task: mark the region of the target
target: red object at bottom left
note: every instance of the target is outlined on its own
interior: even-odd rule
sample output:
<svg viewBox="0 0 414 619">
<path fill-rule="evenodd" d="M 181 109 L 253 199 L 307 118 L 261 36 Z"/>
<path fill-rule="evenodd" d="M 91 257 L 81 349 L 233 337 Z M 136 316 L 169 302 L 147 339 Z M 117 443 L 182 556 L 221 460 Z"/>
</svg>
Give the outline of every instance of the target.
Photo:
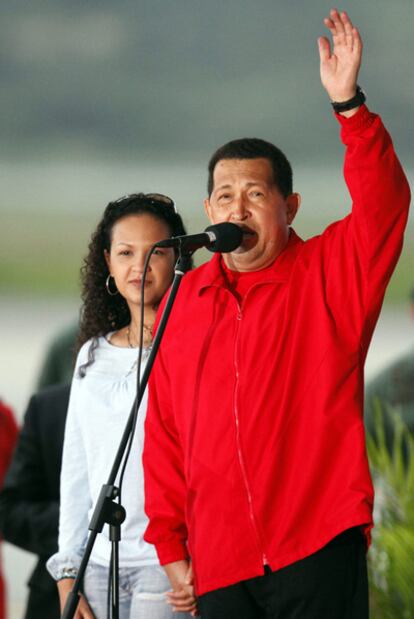
<svg viewBox="0 0 414 619">
<path fill-rule="evenodd" d="M 14 448 L 16 443 L 18 432 L 18 427 L 11 409 L 0 400 L 0 487 L 2 486 L 4 477 L 10 463 Z M 0 558 L 0 619 L 6 619 L 5 588 L 1 566 L 1 555 Z"/>
</svg>

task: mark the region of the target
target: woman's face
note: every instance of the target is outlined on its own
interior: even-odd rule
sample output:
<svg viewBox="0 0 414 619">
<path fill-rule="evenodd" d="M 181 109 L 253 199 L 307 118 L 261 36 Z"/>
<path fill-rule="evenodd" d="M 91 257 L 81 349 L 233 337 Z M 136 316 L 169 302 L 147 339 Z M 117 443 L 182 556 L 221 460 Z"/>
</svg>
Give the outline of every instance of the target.
<svg viewBox="0 0 414 619">
<path fill-rule="evenodd" d="M 126 300 L 129 306 L 140 305 L 140 290 L 145 260 L 150 247 L 157 242 L 171 236 L 168 225 L 150 214 L 144 213 L 128 215 L 117 221 L 112 228 L 112 237 L 110 251 L 105 251 L 105 257 L 109 271 L 115 280 L 116 286 L 119 292 Z M 169 248 L 156 249 L 151 258 L 145 282 L 145 306 L 157 306 L 172 281 L 175 256 L 173 249 Z"/>
</svg>

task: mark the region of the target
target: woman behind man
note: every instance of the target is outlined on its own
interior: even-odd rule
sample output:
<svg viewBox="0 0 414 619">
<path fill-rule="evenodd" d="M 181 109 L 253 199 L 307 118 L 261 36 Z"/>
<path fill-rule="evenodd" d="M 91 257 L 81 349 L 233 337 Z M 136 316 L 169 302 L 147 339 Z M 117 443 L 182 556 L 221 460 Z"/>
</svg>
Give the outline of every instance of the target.
<svg viewBox="0 0 414 619">
<path fill-rule="evenodd" d="M 109 203 L 91 239 L 88 255 L 82 270 L 83 300 L 79 340 L 79 350 L 73 379 L 65 433 L 62 465 L 59 551 L 48 560 L 48 570 L 57 581 L 62 608 L 65 603 L 78 569 L 87 537 L 89 520 L 102 485 L 106 481 L 136 393 L 137 347 L 139 343 L 140 317 L 140 290 L 145 258 L 151 246 L 159 240 L 186 233 L 180 216 L 176 212 L 171 198 L 157 194 L 133 194 Z M 170 588 L 164 571 L 159 565 L 154 548 L 142 539 L 148 521 L 144 512 L 144 494 L 141 458 L 147 398 L 146 393 L 140 407 L 133 443 L 122 486 L 122 503 L 127 513 L 119 549 L 120 619 L 139 618 L 165 619 L 186 615 L 173 613 L 165 594 Z M 75 619 L 105 618 L 107 613 L 107 588 L 111 544 L 106 525 L 96 541 L 84 579 L 84 592 Z M 152 341 L 152 332 L 158 305 L 172 281 L 176 256 L 173 249 L 165 248 L 154 251 L 145 280 L 143 366 L 147 361 Z M 190 602 L 187 609 L 194 610 L 194 601 Z"/>
</svg>

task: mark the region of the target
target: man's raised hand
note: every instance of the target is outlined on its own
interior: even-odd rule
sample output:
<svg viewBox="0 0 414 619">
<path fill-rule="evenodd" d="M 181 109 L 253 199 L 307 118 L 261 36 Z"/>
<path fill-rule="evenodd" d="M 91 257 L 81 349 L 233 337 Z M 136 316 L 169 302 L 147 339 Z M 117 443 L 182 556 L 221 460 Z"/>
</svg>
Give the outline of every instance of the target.
<svg viewBox="0 0 414 619">
<path fill-rule="evenodd" d="M 332 49 L 328 37 L 319 37 L 318 42 L 320 61 L 320 72 L 322 84 L 327 91 L 331 101 L 339 102 L 348 100 L 356 95 L 357 79 L 362 57 L 362 42 L 358 30 L 353 25 L 346 12 L 339 12 L 335 9 L 331 9 L 329 17 L 324 19 L 324 23 L 331 33 L 333 42 Z"/>
</svg>

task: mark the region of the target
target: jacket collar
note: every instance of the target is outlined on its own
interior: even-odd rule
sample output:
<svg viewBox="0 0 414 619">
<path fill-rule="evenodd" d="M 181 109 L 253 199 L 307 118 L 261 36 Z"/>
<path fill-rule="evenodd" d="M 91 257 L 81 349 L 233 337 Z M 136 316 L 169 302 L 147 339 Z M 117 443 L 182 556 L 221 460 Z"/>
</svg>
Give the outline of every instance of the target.
<svg viewBox="0 0 414 619">
<path fill-rule="evenodd" d="M 297 257 L 300 248 L 304 241 L 297 235 L 293 229 L 290 229 L 290 233 L 288 242 L 285 248 L 275 260 L 269 271 L 268 282 L 283 283 L 288 280 L 293 265 Z M 205 288 L 212 286 L 221 287 L 226 287 L 226 283 L 221 266 L 222 255 L 217 253 L 213 256 L 209 262 L 205 264 L 198 283 L 198 291 L 199 295 Z"/>
</svg>

